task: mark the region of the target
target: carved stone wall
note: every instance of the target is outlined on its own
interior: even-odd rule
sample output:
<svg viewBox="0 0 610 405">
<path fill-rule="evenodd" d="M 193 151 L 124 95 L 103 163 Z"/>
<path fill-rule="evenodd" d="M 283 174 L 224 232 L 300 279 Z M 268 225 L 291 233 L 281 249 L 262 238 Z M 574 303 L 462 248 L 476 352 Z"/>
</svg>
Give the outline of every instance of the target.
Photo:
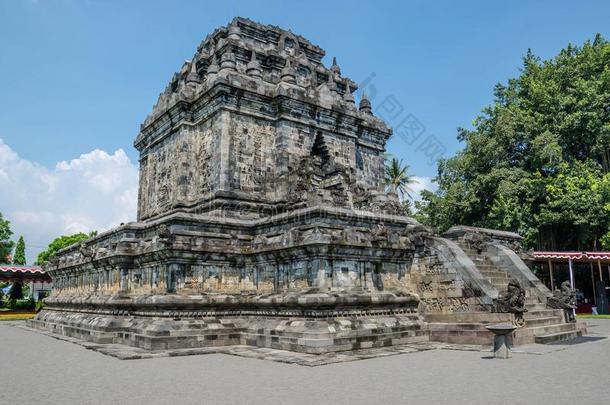
<svg viewBox="0 0 610 405">
<path fill-rule="evenodd" d="M 230 137 L 228 158 L 229 178 L 227 190 L 237 190 L 246 192 L 255 197 L 273 200 L 276 196 L 267 194 L 271 191 L 266 184 L 272 182 L 276 169 L 275 158 L 276 152 L 275 125 L 272 121 L 244 116 L 234 113 L 229 113 L 228 133 Z"/>
<path fill-rule="evenodd" d="M 447 313 L 481 311 L 488 311 L 492 302 L 485 300 L 485 294 L 472 281 L 467 279 L 459 269 L 435 248 L 423 255 L 416 255 L 408 275 L 408 287 L 420 296 L 421 302 L 421 309 L 427 313 Z"/>
<path fill-rule="evenodd" d="M 383 172 L 384 168 L 384 155 L 377 152 L 376 150 L 360 145 L 357 149 L 357 162 L 362 161 L 361 165 L 357 164 L 358 170 L 357 172 L 358 180 L 371 189 L 382 189 L 385 181 Z"/>
<path fill-rule="evenodd" d="M 290 209 L 283 203 L 291 198 L 289 176 L 312 151 L 315 139 L 321 139 L 325 155 L 321 167 L 329 163 L 354 176 L 354 180 L 370 190 L 383 191 L 383 155 L 386 140 L 391 136 L 391 130 L 384 122 L 373 115 L 368 100 L 363 100 L 357 108 L 352 93 L 358 88 L 353 80 L 343 76 L 335 61 L 329 69 L 320 62 L 324 51 L 303 38 L 273 26 L 265 26 L 239 17 L 204 40 L 193 57 L 177 72 L 161 95 L 151 114 L 142 125 L 134 144 L 140 153 L 141 171 L 139 209 L 139 220 L 154 218 L 177 209 L 192 209 L 198 212 L 215 211 L 214 199 L 222 200 L 228 191 L 234 200 L 250 201 L 254 199 L 277 210 Z M 321 198 L 322 202 L 328 203 L 338 199 L 332 195 Z M 237 208 L 231 216 L 239 217 L 241 211 Z"/>
<path fill-rule="evenodd" d="M 413 258 L 412 231 L 424 232 L 423 228 L 407 218 L 396 218 L 380 223 L 374 214 L 356 216 L 351 211 L 310 209 L 294 216 L 288 223 L 279 218 L 268 222 L 244 221 L 237 223 L 230 219 L 204 217 L 193 215 L 175 217 L 158 225 L 133 224 L 108 234 L 103 234 L 88 243 L 67 250 L 47 266 L 55 281 L 54 298 L 96 295 L 107 296 L 119 292 L 129 295 L 175 293 L 187 294 L 209 292 L 237 294 L 252 292 L 262 293 L 292 291 L 346 289 L 365 291 L 407 291 L 410 283 L 408 276 Z"/>
<path fill-rule="evenodd" d="M 138 222 L 126 224 L 62 251 L 46 266 L 56 287 L 32 325 L 99 343 L 120 342 L 152 350 L 174 347 L 195 347 L 219 344 L 249 344 L 318 353 L 406 343 L 428 339 L 418 312 L 419 297 L 409 290 L 415 279 L 410 277 L 416 250 L 426 244 L 420 240 L 431 233 L 415 220 L 406 217 L 396 195 L 384 193 L 383 153 L 392 129 L 373 115 L 368 99 L 354 103 L 355 82 L 343 76 L 335 60 L 330 68 L 322 64 L 323 50 L 289 31 L 239 18 L 209 35 L 171 80 L 140 129 L 134 144 L 140 154 L 141 169 Z M 447 287 L 446 297 L 453 299 L 453 290 Z"/>
<path fill-rule="evenodd" d="M 139 202 L 138 211 L 140 217 L 150 217 L 161 214 L 177 207 L 188 206 L 207 196 L 212 192 L 219 189 L 219 150 L 215 146 L 218 142 L 219 125 L 215 119 L 211 119 L 194 128 L 184 128 L 178 131 L 173 137 L 151 147 L 140 160 L 140 171 Z"/>
</svg>

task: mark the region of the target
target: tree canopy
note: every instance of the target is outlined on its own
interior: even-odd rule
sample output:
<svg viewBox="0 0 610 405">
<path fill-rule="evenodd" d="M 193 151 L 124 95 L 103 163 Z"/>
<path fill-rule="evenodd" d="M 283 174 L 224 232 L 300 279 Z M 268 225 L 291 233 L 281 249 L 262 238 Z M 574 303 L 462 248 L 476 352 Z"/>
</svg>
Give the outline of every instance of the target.
<svg viewBox="0 0 610 405">
<path fill-rule="evenodd" d="M 412 199 L 410 185 L 414 183 L 414 179 L 409 174 L 409 165 L 403 164 L 403 161 L 392 157 L 390 160 L 386 160 L 385 169 L 385 179 L 386 187 L 391 191 L 402 197 L 406 196 Z"/>
<path fill-rule="evenodd" d="M 10 222 L 4 219 L 1 212 L 0 215 L 0 264 L 11 264 L 11 254 L 14 244 L 14 242 L 10 239 L 13 233 L 10 228 Z"/>
<path fill-rule="evenodd" d="M 52 241 L 49 245 L 47 249 L 39 253 L 37 257 L 37 264 L 42 265 L 48 262 L 50 258 L 56 255 L 58 251 L 67 247 L 81 242 L 93 237 L 97 235 L 97 231 L 94 231 L 88 234 L 82 233 L 78 233 L 71 235 L 66 236 L 64 235 L 57 238 Z"/>
<path fill-rule="evenodd" d="M 486 107 L 474 121 L 472 129 L 458 129 L 458 138 L 465 147 L 453 157 L 439 162 L 437 181 L 439 187 L 435 193 L 424 191 L 418 207 L 418 219 L 443 231 L 456 224 L 488 227 L 519 232 L 526 238 L 527 245 L 556 250 L 610 248 L 610 64 L 610 44 L 598 34 L 593 41 L 587 41 L 581 46 L 569 45 L 551 60 L 542 61 L 530 51 L 524 57 L 520 76 L 495 87 L 493 104 Z"/>
<path fill-rule="evenodd" d="M 26 265 L 25 244 L 25 242 L 23 236 L 20 236 L 17 243 L 15 247 L 15 252 L 13 256 L 13 264 L 18 265 Z"/>
</svg>

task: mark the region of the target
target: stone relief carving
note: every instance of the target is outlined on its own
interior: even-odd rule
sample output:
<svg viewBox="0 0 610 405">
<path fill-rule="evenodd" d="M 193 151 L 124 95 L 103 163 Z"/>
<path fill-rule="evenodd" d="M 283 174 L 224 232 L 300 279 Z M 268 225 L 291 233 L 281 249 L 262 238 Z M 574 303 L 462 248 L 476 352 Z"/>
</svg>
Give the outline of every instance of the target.
<svg viewBox="0 0 610 405">
<path fill-rule="evenodd" d="M 363 185 L 359 184 L 354 186 L 354 207 L 362 210 L 391 215 L 405 215 L 405 209 L 394 193 L 386 193 L 374 190 L 366 189 Z"/>
<path fill-rule="evenodd" d="M 466 298 L 449 298 L 447 299 L 448 303 L 447 307 L 450 312 L 465 312 L 469 310 L 469 304 Z"/>
<path fill-rule="evenodd" d="M 83 260 L 92 260 L 94 257 L 96 252 L 95 251 L 92 247 L 87 246 L 85 243 L 81 243 L 79 247 L 79 252 Z"/>
<path fill-rule="evenodd" d="M 475 251 L 479 254 L 485 249 L 485 244 L 491 241 L 491 239 L 489 236 L 482 234 L 478 232 L 472 232 L 464 234 L 464 240 L 471 249 Z"/>
<path fill-rule="evenodd" d="M 448 298 L 442 297 L 440 298 L 424 298 L 421 300 L 421 304 L 424 310 L 430 312 L 465 312 L 469 310 L 472 304 L 465 298 Z"/>
<path fill-rule="evenodd" d="M 423 280 L 418 283 L 418 291 L 423 293 L 424 292 L 430 292 L 433 290 L 432 287 L 432 281 L 423 281 Z"/>
<path fill-rule="evenodd" d="M 155 239 L 157 244 L 164 246 L 170 245 L 172 244 L 174 240 L 174 236 L 171 232 L 169 227 L 165 224 L 161 224 L 163 225 L 160 225 Z"/>
<path fill-rule="evenodd" d="M 576 291 L 571 286 L 570 282 L 566 280 L 561 284 L 560 289 L 556 289 L 553 292 L 553 296 L 547 299 L 547 305 L 552 308 L 557 309 L 561 309 L 565 310 L 566 318 L 569 322 L 575 322 L 574 314 L 573 311 L 576 307 Z"/>
<path fill-rule="evenodd" d="M 494 312 L 502 312 L 513 313 L 515 316 L 515 322 L 516 326 L 523 327 L 525 323 L 523 316 L 524 313 L 529 311 L 525 307 L 525 297 L 526 295 L 525 290 L 517 280 L 513 278 L 511 278 L 508 283 L 506 292 L 501 293 L 494 303 Z"/>
<path fill-rule="evenodd" d="M 378 223 L 370 229 L 370 239 L 373 245 L 373 246 L 386 247 L 388 244 L 388 230 L 383 223 Z"/>
<path fill-rule="evenodd" d="M 442 291 L 452 291 L 457 289 L 458 288 L 456 280 L 451 280 L 449 281 L 445 281 L 440 283 L 438 288 Z"/>
<path fill-rule="evenodd" d="M 264 235 L 260 234 L 255 236 L 252 243 L 254 248 L 257 249 L 263 248 L 269 244 L 268 238 Z"/>
</svg>

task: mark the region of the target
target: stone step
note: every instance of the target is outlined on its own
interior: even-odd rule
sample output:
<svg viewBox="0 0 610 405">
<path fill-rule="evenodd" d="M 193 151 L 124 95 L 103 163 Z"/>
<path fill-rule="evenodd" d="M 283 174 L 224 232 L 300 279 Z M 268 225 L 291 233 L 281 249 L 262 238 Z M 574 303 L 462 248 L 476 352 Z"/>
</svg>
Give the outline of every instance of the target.
<svg viewBox="0 0 610 405">
<path fill-rule="evenodd" d="M 493 287 L 497 289 L 499 293 L 503 293 L 507 291 L 507 283 L 496 282 L 492 282 Z"/>
<path fill-rule="evenodd" d="M 547 309 L 547 308 L 544 304 L 540 303 L 535 303 L 537 304 L 526 304 L 526 308 L 528 309 L 528 312 L 535 311 L 541 311 Z M 534 317 L 530 319 L 538 318 L 539 317 Z"/>
<path fill-rule="evenodd" d="M 497 267 L 485 266 L 476 266 L 480 273 L 483 274 L 488 275 L 492 275 L 497 274 L 498 277 L 507 276 L 508 277 L 506 273 L 501 269 Z"/>
<path fill-rule="evenodd" d="M 480 272 L 485 278 L 490 279 L 490 278 L 501 279 L 506 282 L 508 283 L 509 279 L 509 278 L 506 274 L 494 271 L 489 271 L 491 272 Z"/>
<path fill-rule="evenodd" d="M 522 329 L 521 331 L 534 336 L 544 335 L 563 332 L 574 331 L 576 330 L 576 325 L 573 323 L 560 323 L 558 324 L 544 325 L 532 327 L 527 327 Z"/>
<path fill-rule="evenodd" d="M 433 322 L 428 324 L 428 330 L 432 332 L 443 331 L 487 331 L 486 326 L 488 324 L 476 322 L 469 322 L 449 323 Z"/>
<path fill-rule="evenodd" d="M 549 316 L 551 317 L 546 317 L 534 318 L 526 319 L 525 324 L 526 327 L 531 328 L 541 326 L 552 325 L 556 325 L 561 323 L 561 317 L 557 316 Z"/>
<path fill-rule="evenodd" d="M 526 320 L 530 319 L 547 317 L 554 316 L 558 316 L 563 319 L 563 317 L 562 310 L 558 310 L 545 308 L 546 309 L 538 309 L 528 310 L 528 312 L 524 314 L 524 319 Z"/>
<path fill-rule="evenodd" d="M 465 252 L 470 259 L 475 262 L 479 262 L 492 263 L 489 257 L 486 256 L 484 252 L 481 254 L 479 254 L 475 251 L 467 251 Z"/>
<path fill-rule="evenodd" d="M 491 263 L 490 259 L 483 255 L 480 255 L 475 252 L 471 252 L 465 251 L 466 255 L 475 263 Z"/>
<path fill-rule="evenodd" d="M 486 330 L 430 330 L 429 340 L 432 341 L 442 342 L 455 344 L 476 345 L 492 345 L 494 337 L 492 332 Z"/>
<path fill-rule="evenodd" d="M 535 343 L 535 338 L 538 336 L 542 336 L 577 331 L 576 324 L 572 323 L 562 323 L 560 324 L 546 325 L 531 327 L 526 327 L 518 329 L 513 336 L 513 343 L 516 345 L 528 344 Z"/>
<path fill-rule="evenodd" d="M 508 282 L 507 278 L 497 277 L 487 277 L 488 281 L 489 281 L 493 284 L 507 285 L 508 283 Z"/>
<path fill-rule="evenodd" d="M 505 313 L 483 312 L 456 312 L 452 313 L 433 313 L 425 314 L 425 321 L 429 323 L 478 323 L 482 324 L 501 323 L 511 322 L 511 314 Z"/>
<path fill-rule="evenodd" d="M 499 271 L 489 270 L 491 271 L 480 271 L 482 275 L 489 278 L 489 277 L 500 278 L 504 278 L 508 280 L 508 276 L 505 272 Z"/>
<path fill-rule="evenodd" d="M 499 271 L 505 273 L 502 269 L 501 267 L 494 265 L 490 263 L 475 263 L 477 267 L 480 271 Z"/>
<path fill-rule="evenodd" d="M 565 341 L 572 340 L 582 335 L 581 331 L 577 330 L 569 331 L 554 333 L 543 335 L 535 336 L 535 343 L 542 344 L 547 344 L 560 341 Z"/>
</svg>

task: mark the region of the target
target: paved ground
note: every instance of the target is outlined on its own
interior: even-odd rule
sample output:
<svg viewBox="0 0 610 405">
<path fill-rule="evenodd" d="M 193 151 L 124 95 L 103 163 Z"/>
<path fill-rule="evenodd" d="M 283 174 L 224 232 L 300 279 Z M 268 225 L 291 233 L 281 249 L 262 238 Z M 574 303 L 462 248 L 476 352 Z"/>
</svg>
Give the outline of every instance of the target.
<svg viewBox="0 0 610 405">
<path fill-rule="evenodd" d="M 546 346 L 541 349 L 542 355 L 517 353 L 511 360 L 493 360 L 484 352 L 452 350 L 428 350 L 387 357 L 310 367 L 219 354 L 134 360 L 121 360 L 68 343 L 4 323 L 0 323 L 0 358 L 2 362 L 0 404 L 15 403 L 32 404 L 37 403 L 78 404 L 101 403 L 194 404 L 237 403 L 331 403 L 368 404 L 372 403 L 491 404 L 608 404 L 610 400 L 610 338 L 571 345 Z M 591 336 L 610 336 L 610 320 L 589 321 Z M 536 347 L 528 347 L 528 351 L 533 352 Z"/>
</svg>

